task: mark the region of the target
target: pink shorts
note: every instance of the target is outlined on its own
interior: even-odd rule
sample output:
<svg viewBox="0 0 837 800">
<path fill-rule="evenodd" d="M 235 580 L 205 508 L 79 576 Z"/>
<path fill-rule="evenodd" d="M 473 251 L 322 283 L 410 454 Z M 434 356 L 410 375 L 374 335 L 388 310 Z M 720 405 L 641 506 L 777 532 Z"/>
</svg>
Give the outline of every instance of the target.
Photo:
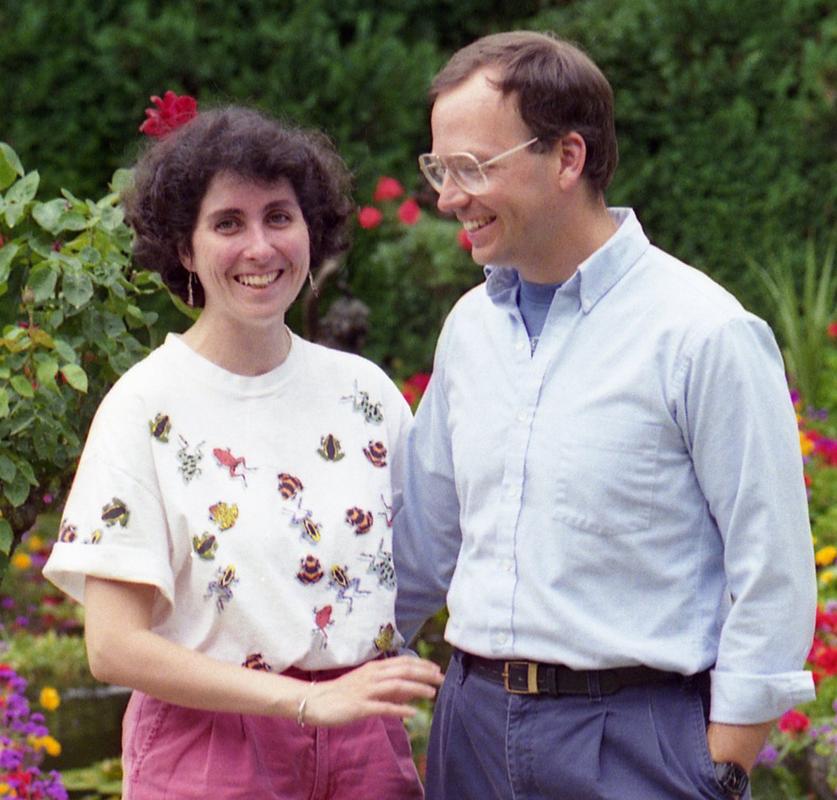
<svg viewBox="0 0 837 800">
<path fill-rule="evenodd" d="M 186 799 L 245 800 L 418 800 L 425 796 L 412 759 L 409 738 L 400 718 L 374 717 L 335 728 L 299 727 L 294 720 L 263 716 L 213 712 L 183 708 L 134 691 L 123 720 L 123 800 L 181 800 Z M 292 672 L 293 676 L 310 679 L 313 673 Z"/>
</svg>

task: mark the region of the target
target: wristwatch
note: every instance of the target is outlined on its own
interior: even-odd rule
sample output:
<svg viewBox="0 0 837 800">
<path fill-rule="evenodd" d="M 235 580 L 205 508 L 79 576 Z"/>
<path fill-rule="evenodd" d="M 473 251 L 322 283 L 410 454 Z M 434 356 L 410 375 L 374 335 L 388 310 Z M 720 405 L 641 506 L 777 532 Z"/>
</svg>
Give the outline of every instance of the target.
<svg viewBox="0 0 837 800">
<path fill-rule="evenodd" d="M 729 798 L 739 798 L 743 795 L 747 788 L 749 783 L 749 778 L 747 772 L 738 764 L 734 762 L 714 762 L 714 767 L 717 780 Z"/>
</svg>

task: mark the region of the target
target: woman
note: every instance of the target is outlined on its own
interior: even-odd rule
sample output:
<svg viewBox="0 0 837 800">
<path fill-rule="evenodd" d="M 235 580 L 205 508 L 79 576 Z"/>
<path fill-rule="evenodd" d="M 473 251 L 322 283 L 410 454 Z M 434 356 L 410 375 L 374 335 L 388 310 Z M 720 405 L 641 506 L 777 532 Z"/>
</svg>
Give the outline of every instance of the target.
<svg viewBox="0 0 837 800">
<path fill-rule="evenodd" d="M 442 678 L 435 664 L 411 657 L 382 658 L 399 643 L 394 625 L 390 517 L 398 499 L 399 453 L 411 417 L 397 389 L 377 367 L 361 358 L 310 344 L 289 332 L 283 319 L 313 267 L 345 248 L 345 225 L 351 210 L 345 166 L 322 135 L 290 128 L 251 110 L 233 107 L 204 113 L 150 147 L 136 165 L 134 190 L 125 201 L 139 263 L 158 270 L 169 288 L 204 311 L 183 336 L 169 335 L 164 344 L 123 376 L 103 400 L 91 429 L 45 576 L 86 606 L 86 638 L 91 671 L 101 680 L 134 688 L 123 726 L 124 798 L 401 798 L 422 796 L 401 718 L 415 713 L 406 701 L 433 695 Z"/>
</svg>

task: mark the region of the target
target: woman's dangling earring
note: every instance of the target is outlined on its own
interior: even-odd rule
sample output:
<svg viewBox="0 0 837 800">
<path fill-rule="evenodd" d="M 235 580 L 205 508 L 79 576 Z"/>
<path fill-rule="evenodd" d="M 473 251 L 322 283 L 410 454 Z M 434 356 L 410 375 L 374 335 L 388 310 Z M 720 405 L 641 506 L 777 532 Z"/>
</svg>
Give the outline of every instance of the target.
<svg viewBox="0 0 837 800">
<path fill-rule="evenodd" d="M 318 293 L 317 288 L 315 284 L 311 270 L 309 268 L 308 275 L 308 280 L 314 297 L 318 297 Z"/>
<path fill-rule="evenodd" d="M 190 271 L 189 274 L 187 284 L 187 302 L 189 307 L 194 307 L 194 273 Z"/>
</svg>

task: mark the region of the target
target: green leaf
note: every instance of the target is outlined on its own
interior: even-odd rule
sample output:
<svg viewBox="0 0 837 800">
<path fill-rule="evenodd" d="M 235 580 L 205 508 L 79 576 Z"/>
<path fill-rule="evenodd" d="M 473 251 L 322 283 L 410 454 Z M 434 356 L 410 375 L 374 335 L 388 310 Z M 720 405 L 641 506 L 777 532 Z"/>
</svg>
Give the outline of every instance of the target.
<svg viewBox="0 0 837 800">
<path fill-rule="evenodd" d="M 17 469 L 14 463 L 8 456 L 0 454 L 0 480 L 7 482 L 13 479 L 17 471 Z"/>
<path fill-rule="evenodd" d="M 45 358 L 39 360 L 36 366 L 36 373 L 38 381 L 44 386 L 58 390 L 55 381 L 55 377 L 58 372 L 59 368 L 58 362 L 51 358 Z"/>
<path fill-rule="evenodd" d="M 88 220 L 84 215 L 75 211 L 65 212 L 60 221 L 61 228 L 65 230 L 76 231 L 80 231 L 85 230 L 88 226 Z"/>
<path fill-rule="evenodd" d="M 16 180 L 16 176 L 24 176 L 24 169 L 16 153 L 9 145 L 4 142 L 0 142 L 0 191 L 4 190 Z"/>
<path fill-rule="evenodd" d="M 66 364 L 61 368 L 61 372 L 69 385 L 73 388 L 82 393 L 86 393 L 88 389 L 88 379 L 86 374 L 82 368 L 75 364 Z"/>
<path fill-rule="evenodd" d="M 0 418 L 4 418 L 8 416 L 10 412 L 9 403 L 9 398 L 8 391 L 4 388 L 0 388 Z"/>
<path fill-rule="evenodd" d="M 105 207 L 101 212 L 101 226 L 107 231 L 112 231 L 119 227 L 124 220 L 124 213 L 121 208 Z"/>
<path fill-rule="evenodd" d="M 54 296 L 56 283 L 58 276 L 58 269 L 53 265 L 48 262 L 40 262 L 31 269 L 28 280 L 28 286 L 32 289 L 34 296 L 36 302 L 42 302 Z"/>
<path fill-rule="evenodd" d="M 40 180 L 38 171 L 33 171 L 13 184 L 6 194 L 5 199 L 5 218 L 9 227 L 14 227 L 22 218 L 27 206 L 35 196 Z"/>
<path fill-rule="evenodd" d="M 19 245 L 15 243 L 9 243 L 0 248 L 0 284 L 7 283 L 11 269 L 11 263 L 19 250 Z"/>
<path fill-rule="evenodd" d="M 45 203 L 41 202 L 35 204 L 32 211 L 32 215 L 36 222 L 45 230 L 54 235 L 58 233 L 62 230 L 61 220 L 66 212 L 67 202 L 59 197 Z"/>
<path fill-rule="evenodd" d="M 62 284 L 62 288 L 65 299 L 76 308 L 79 308 L 87 303 L 93 295 L 94 289 L 92 281 L 89 275 L 84 272 L 78 271 L 68 271 L 64 273 Z"/>
<path fill-rule="evenodd" d="M 29 399 L 35 398 L 34 391 L 29 381 L 23 375 L 16 375 L 11 378 L 11 385 L 20 396 Z"/>
<path fill-rule="evenodd" d="M 75 363 L 77 359 L 77 355 L 76 352 L 70 344 L 64 340 L 55 338 L 54 343 L 55 352 L 60 356 L 63 361 L 70 363 Z"/>
<path fill-rule="evenodd" d="M 14 537 L 12 528 L 7 520 L 0 518 L 0 553 L 8 557 L 10 553 Z"/>
<path fill-rule="evenodd" d="M 13 480 L 4 484 L 4 494 L 13 507 L 18 507 L 24 503 L 28 497 L 30 492 L 30 484 L 22 472 L 18 471 Z"/>
<path fill-rule="evenodd" d="M 23 475 L 32 486 L 37 486 L 38 482 L 35 476 L 34 470 L 29 462 L 25 460 L 20 460 L 17 464 L 18 471 Z"/>
<path fill-rule="evenodd" d="M 120 195 L 124 194 L 126 190 L 132 187 L 133 183 L 133 170 L 129 169 L 121 168 L 115 171 L 110 183 L 110 187 L 112 191 Z"/>
</svg>

